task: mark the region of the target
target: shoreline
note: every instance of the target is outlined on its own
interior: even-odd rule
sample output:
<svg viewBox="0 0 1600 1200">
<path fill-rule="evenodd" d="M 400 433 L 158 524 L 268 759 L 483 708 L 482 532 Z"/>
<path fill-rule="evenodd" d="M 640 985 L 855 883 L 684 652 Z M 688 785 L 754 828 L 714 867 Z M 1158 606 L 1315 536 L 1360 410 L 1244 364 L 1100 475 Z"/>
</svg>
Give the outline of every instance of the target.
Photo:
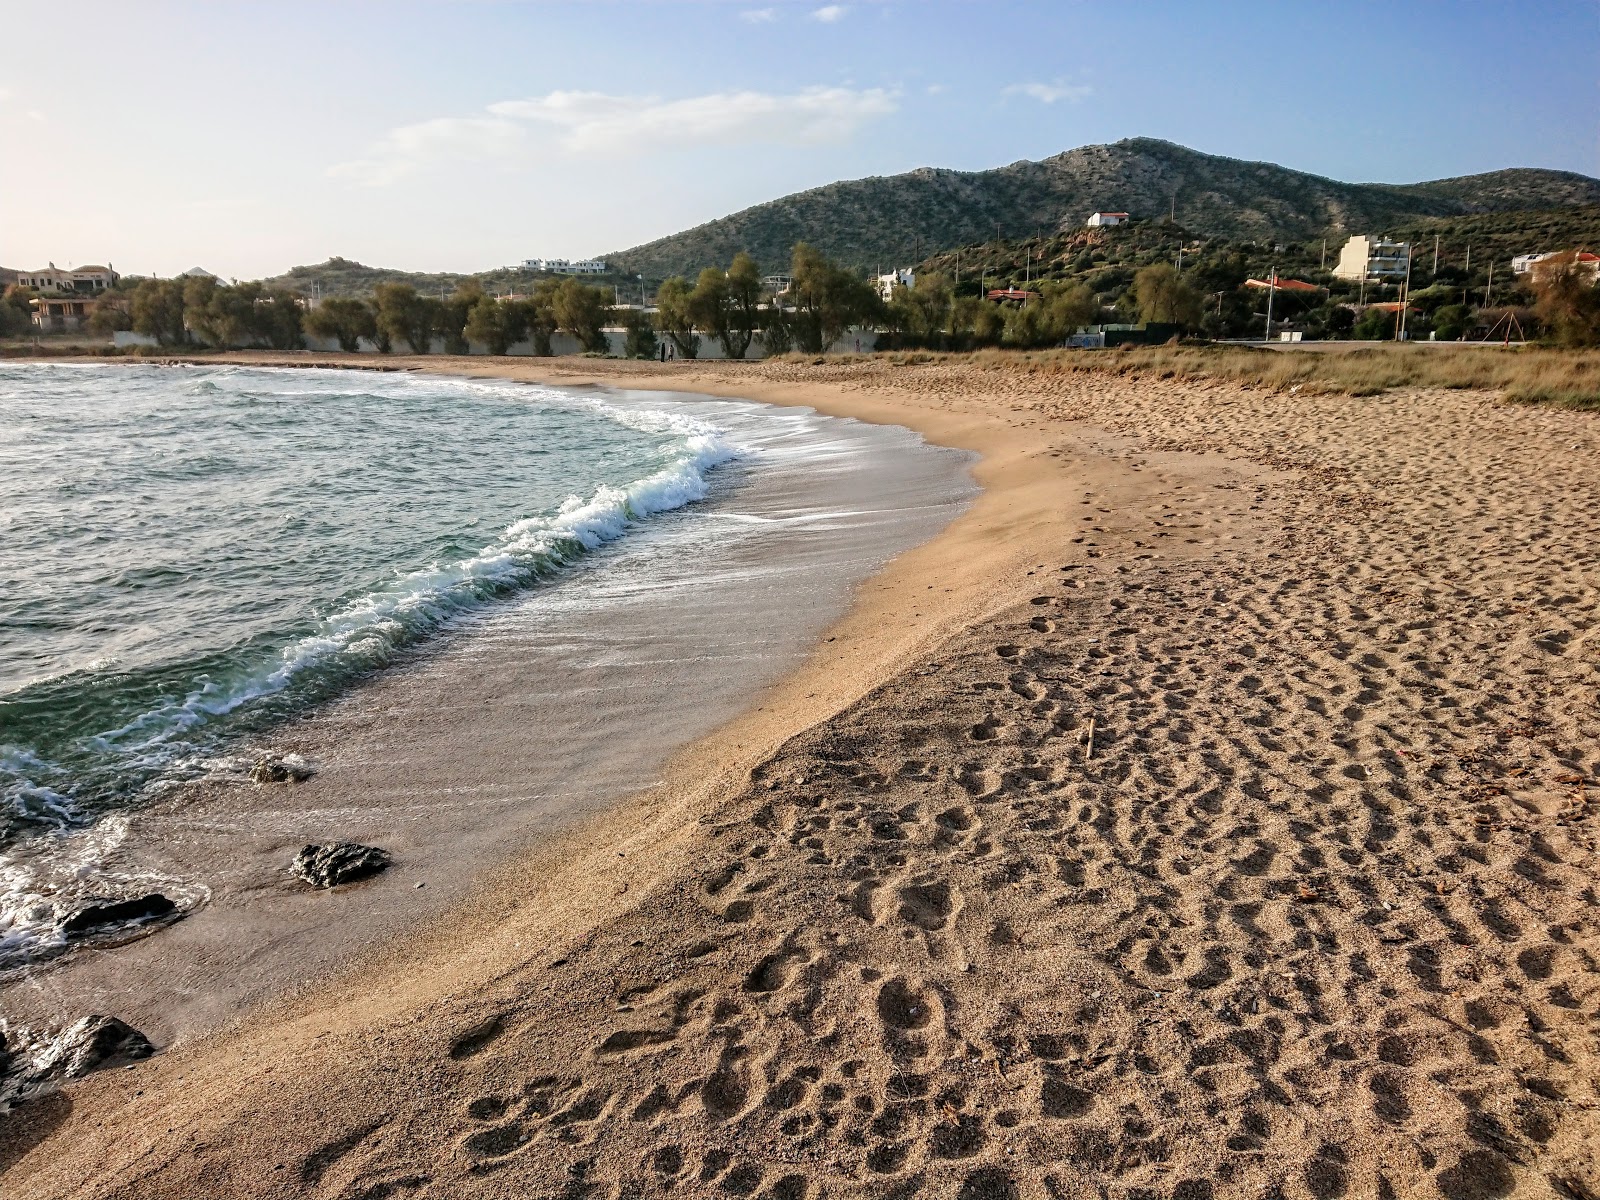
<svg viewBox="0 0 1600 1200">
<path fill-rule="evenodd" d="M 758 701 L 880 563 L 934 532 L 970 500 L 966 464 L 903 433 L 680 393 L 606 397 L 618 412 L 646 408 L 717 425 L 759 465 L 721 476 L 693 514 L 663 513 L 548 580 L 468 615 L 343 692 L 230 747 L 226 757 L 294 754 L 316 765 L 312 780 L 283 788 L 256 788 L 234 773 L 187 784 L 136 810 L 107 870 L 204 890 L 208 899 L 183 920 L 109 946 L 92 945 L 11 973 L 0 990 L 0 1010 L 13 1025 L 36 1029 L 67 1025 L 82 1011 L 112 1012 L 164 1047 L 237 1022 L 278 996 L 314 990 L 415 929 L 440 922 L 505 861 L 651 786 L 661 763 Z M 396 863 L 380 877 L 330 898 L 287 881 L 283 868 L 302 843 L 348 839 L 381 845 Z M 536 389 L 526 399 L 562 402 L 556 392 Z"/>
<path fill-rule="evenodd" d="M 1593 862 L 1588 798 L 1596 769 L 1593 718 L 1562 698 L 1594 682 L 1592 537 L 1594 428 L 1570 413 L 1506 414 L 1474 396 L 1423 392 L 1377 403 L 1344 397 L 1265 397 L 1240 387 L 995 377 L 948 366 L 899 373 L 883 365 L 569 372 L 509 363 L 495 375 L 727 394 L 893 423 L 978 452 L 981 495 L 967 514 L 876 576 L 821 649 L 759 706 L 678 758 L 662 790 L 534 855 L 460 913 L 458 929 L 431 933 L 358 979 L 112 1077 L 94 1077 L 16 1123 L 18 1194 L 506 1195 L 566 1177 L 669 1190 L 684 1178 L 768 1181 L 775 1195 L 884 1194 L 894 1182 L 1032 1198 L 1076 1183 L 1251 1196 L 1286 1178 L 1314 1193 L 1505 1194 L 1521 1178 L 1582 1179 L 1590 1046 L 1575 1027 L 1598 993 L 1581 948 L 1595 931 L 1579 882 Z M 1507 1008 L 1513 995 L 1565 1059 L 1543 1054 Z M 1474 619 L 1496 625 L 1468 646 L 1453 634 Z M 309 1078 L 357 1084 L 335 1097 L 304 1085 Z M 324 1128 L 309 1141 L 280 1131 L 309 1120 Z M 855 1092 L 854 1117 L 827 1108 Z"/>
</svg>

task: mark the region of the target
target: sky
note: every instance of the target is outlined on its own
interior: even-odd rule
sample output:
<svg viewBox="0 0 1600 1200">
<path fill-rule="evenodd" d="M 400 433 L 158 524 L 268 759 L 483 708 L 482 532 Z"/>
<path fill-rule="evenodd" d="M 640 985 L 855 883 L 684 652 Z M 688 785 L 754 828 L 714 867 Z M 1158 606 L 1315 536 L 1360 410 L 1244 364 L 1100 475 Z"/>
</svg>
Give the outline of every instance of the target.
<svg viewBox="0 0 1600 1200">
<path fill-rule="evenodd" d="M 1600 5 L 1593 0 L 1407 2 L 1078 3 L 1073 0 L 872 0 L 843 4 L 779 0 L 602 0 L 271 3 L 0 0 L 0 264 L 13 268 L 111 262 L 121 273 L 170 275 L 198 265 L 229 278 L 259 278 L 334 255 L 407 270 L 479 271 L 535 257 L 586 257 L 619 250 L 809 186 L 927 166 L 981 169 L 1135 135 L 1163 138 L 1211 153 L 1272 162 L 1348 181 L 1410 182 L 1519 165 L 1600 174 Z"/>
</svg>

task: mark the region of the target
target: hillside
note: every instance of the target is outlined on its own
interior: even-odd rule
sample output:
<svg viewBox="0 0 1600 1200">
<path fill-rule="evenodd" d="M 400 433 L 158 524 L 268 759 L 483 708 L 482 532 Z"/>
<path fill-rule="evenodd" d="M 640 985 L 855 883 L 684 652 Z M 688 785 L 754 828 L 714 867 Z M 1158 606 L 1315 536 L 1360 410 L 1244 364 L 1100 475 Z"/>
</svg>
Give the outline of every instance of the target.
<svg viewBox="0 0 1600 1200">
<path fill-rule="evenodd" d="M 806 240 L 846 265 L 867 269 L 917 261 L 935 251 L 1000 239 L 1014 239 L 1077 227 L 1094 210 L 1125 211 L 1144 218 L 1164 217 L 1174 210 L 1178 224 L 1197 235 L 1246 241 L 1302 240 L 1347 232 L 1381 231 L 1431 218 L 1600 203 L 1600 181 L 1566 171 L 1514 169 L 1408 185 L 1346 183 L 1269 164 L 1208 155 L 1157 139 L 1135 138 L 979 172 L 923 168 L 905 174 L 840 182 L 774 200 L 665 238 L 606 256 L 627 271 L 656 279 L 672 274 L 691 276 L 704 265 L 724 265 L 740 250 L 748 250 L 769 271 L 782 268 L 795 241 Z"/>
<path fill-rule="evenodd" d="M 492 295 L 511 293 L 526 294 L 547 273 L 515 267 L 500 268 L 480 273 L 425 273 L 370 266 L 337 256 L 319 264 L 297 266 L 282 274 L 263 281 L 267 286 L 280 287 L 306 295 L 365 297 L 380 283 L 406 283 L 424 293 L 437 296 L 452 291 L 463 282 L 473 280 Z M 607 274 L 581 277 L 587 282 L 623 288 L 624 299 L 636 299 L 637 281 L 630 276 Z"/>
</svg>

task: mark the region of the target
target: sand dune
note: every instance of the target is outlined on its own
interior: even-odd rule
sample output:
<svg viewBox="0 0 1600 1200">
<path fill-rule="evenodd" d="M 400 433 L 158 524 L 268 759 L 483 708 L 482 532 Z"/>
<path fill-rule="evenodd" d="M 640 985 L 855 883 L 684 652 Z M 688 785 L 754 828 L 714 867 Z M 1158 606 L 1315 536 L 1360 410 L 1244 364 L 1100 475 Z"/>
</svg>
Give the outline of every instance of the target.
<svg viewBox="0 0 1600 1200">
<path fill-rule="evenodd" d="M 676 808 L 679 818 L 620 880 L 595 865 L 645 819 L 624 814 L 566 867 L 547 861 L 527 907 L 482 908 L 399 975 L 369 974 L 321 1000 L 297 999 L 244 1027 L 11 1117 L 6 1195 L 401 1197 L 661 1195 L 1047 1197 L 1593 1197 L 1600 1193 L 1594 806 L 1600 799 L 1600 424 L 1579 414 L 1500 407 L 1483 395 L 1285 396 L 1239 388 L 1048 377 L 951 365 L 774 365 L 618 370 L 624 382 L 795 400 L 915 425 L 988 451 L 985 501 L 944 539 L 895 566 L 846 629 L 859 663 L 818 657 L 731 762 L 737 777 Z M 803 703 L 833 661 L 837 693 Z"/>
</svg>

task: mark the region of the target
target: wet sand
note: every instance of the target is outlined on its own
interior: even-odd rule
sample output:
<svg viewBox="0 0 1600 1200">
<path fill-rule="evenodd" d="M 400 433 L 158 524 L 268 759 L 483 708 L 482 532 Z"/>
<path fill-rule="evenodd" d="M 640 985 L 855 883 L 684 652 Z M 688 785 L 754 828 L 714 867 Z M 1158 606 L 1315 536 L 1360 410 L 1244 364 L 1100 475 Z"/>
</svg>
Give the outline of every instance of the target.
<svg viewBox="0 0 1600 1200">
<path fill-rule="evenodd" d="M 712 473 L 708 499 L 655 517 L 517 597 L 473 612 L 338 699 L 231 750 L 231 767 L 117 820 L 120 842 L 95 867 L 131 891 L 205 896 L 188 917 L 138 940 L 93 946 L 0 976 L 0 1014 L 13 1029 L 59 1030 L 87 1012 L 114 1013 L 163 1047 L 233 1020 L 254 1004 L 308 986 L 449 911 L 497 864 L 631 794 L 643 805 L 669 756 L 752 705 L 805 656 L 864 580 L 894 554 L 934 536 L 974 495 L 966 454 L 928 446 L 904 430 L 723 399 L 607 392 L 607 402 L 714 424 L 744 456 Z M 329 893 L 310 890 L 286 869 L 306 842 L 341 840 L 382 846 L 394 865 L 373 880 Z M 317 771 L 307 782 L 261 787 L 248 779 L 249 763 L 262 754 L 297 754 Z"/>
<path fill-rule="evenodd" d="M 92 1078 L 0 1125 L 8 1193 L 20 1196 L 825 1196 L 1592 1196 L 1598 1188 L 1594 807 L 1600 762 L 1599 426 L 1581 414 L 1499 406 L 1476 393 L 1412 392 L 1365 399 L 888 362 L 610 367 L 588 364 L 471 364 L 498 373 L 717 391 L 901 424 L 978 453 L 983 496 L 941 536 L 889 564 L 808 660 L 750 711 L 673 760 L 648 805 L 628 802 L 537 850 L 391 959 L 130 1070 Z"/>
</svg>

